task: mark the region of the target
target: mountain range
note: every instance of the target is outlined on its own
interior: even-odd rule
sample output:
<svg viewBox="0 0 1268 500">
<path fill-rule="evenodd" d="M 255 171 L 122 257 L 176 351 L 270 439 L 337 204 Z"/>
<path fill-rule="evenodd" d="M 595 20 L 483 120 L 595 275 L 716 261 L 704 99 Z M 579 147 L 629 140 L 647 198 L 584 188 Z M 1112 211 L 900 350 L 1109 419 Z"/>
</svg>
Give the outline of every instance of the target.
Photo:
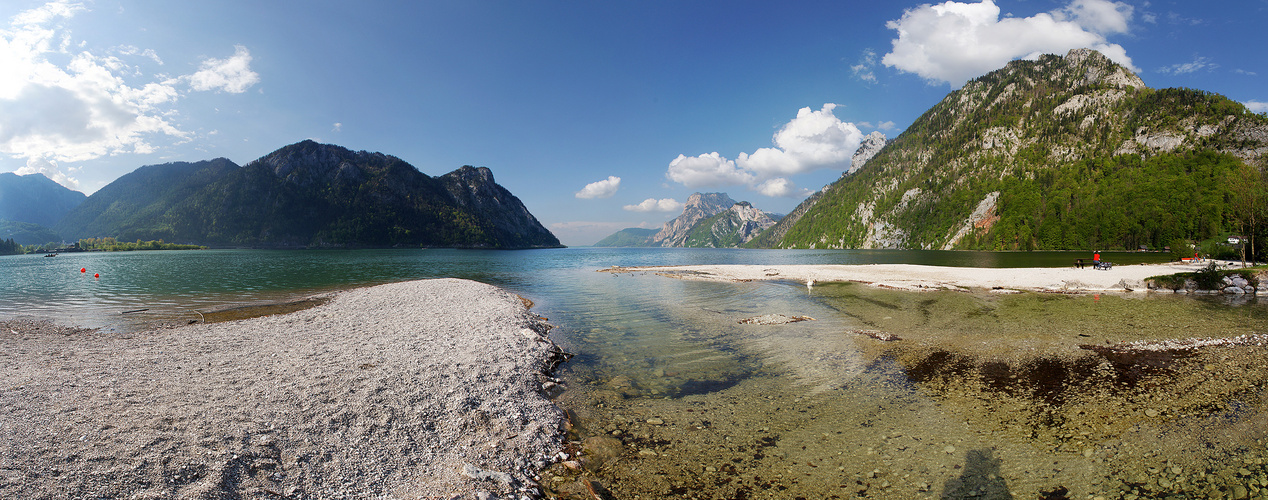
<svg viewBox="0 0 1268 500">
<path fill-rule="evenodd" d="M 635 228 L 624 229 L 597 242 L 594 246 L 603 247 L 679 247 L 702 248 L 737 248 L 751 240 L 763 231 L 774 225 L 782 216 L 761 211 L 747 202 L 737 202 L 724 193 L 692 193 L 684 204 L 683 212 L 677 217 L 665 223 L 660 230 Z"/>
<path fill-rule="evenodd" d="M 540 224 L 517 197 L 496 183 L 489 168 L 465 166 L 439 177 L 430 177 L 397 157 L 304 141 L 281 148 L 242 167 L 224 158 L 191 163 L 181 162 L 141 167 L 95 192 L 57 220 L 52 229 L 64 239 L 73 240 L 89 237 L 114 237 L 120 240 L 160 240 L 216 246 L 255 247 L 365 247 L 404 246 L 484 248 L 530 248 L 562 246 L 556 237 Z"/>
</svg>

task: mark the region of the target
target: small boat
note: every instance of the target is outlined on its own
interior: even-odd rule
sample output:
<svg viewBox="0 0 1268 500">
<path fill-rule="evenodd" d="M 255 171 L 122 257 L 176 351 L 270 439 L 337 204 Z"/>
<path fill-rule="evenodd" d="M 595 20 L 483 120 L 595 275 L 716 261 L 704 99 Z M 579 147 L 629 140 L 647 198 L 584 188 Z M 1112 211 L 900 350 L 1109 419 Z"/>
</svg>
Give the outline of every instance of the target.
<svg viewBox="0 0 1268 500">
<path fill-rule="evenodd" d="M 43 257 L 55 257 L 59 255 L 56 253 L 50 253 L 48 254 L 47 254 Z"/>
</svg>

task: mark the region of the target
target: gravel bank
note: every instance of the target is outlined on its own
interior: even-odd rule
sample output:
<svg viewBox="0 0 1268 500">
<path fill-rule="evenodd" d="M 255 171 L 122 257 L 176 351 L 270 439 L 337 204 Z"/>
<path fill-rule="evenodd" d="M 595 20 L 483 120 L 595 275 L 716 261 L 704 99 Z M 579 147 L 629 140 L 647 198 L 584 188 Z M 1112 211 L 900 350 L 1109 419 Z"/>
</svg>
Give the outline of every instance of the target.
<svg viewBox="0 0 1268 500">
<path fill-rule="evenodd" d="M 446 279 L 389 284 L 337 293 L 328 304 L 293 313 L 218 324 L 199 324 L 127 335 L 54 327 L 50 322 L 0 322 L 0 498 L 517 498 L 534 492 L 533 474 L 561 449 L 566 415 L 543 395 L 542 388 L 562 354 L 545 336 L 546 325 L 531 315 L 518 297 L 492 286 L 464 280 Z"/>
</svg>

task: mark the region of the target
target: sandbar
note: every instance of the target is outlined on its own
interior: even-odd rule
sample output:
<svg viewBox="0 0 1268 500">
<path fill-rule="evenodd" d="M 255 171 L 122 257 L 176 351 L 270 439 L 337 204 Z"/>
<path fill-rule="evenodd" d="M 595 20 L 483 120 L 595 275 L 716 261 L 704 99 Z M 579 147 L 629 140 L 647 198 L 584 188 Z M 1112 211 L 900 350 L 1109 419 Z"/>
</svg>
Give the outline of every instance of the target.
<svg viewBox="0 0 1268 500">
<path fill-rule="evenodd" d="M 11 321 L 0 324 L 0 498 L 498 498 L 535 493 L 534 474 L 562 449 L 567 415 L 548 399 L 543 389 L 557 382 L 550 373 L 565 355 L 544 335 L 548 327 L 517 296 L 493 286 L 455 278 L 389 284 L 335 293 L 327 303 L 297 312 L 212 324 L 199 324 L 134 333 L 117 333 L 59 327 L 48 322 Z"/>
<path fill-rule="evenodd" d="M 1147 290 L 1145 280 L 1150 277 L 1196 271 L 1202 268 L 1203 264 L 1181 263 L 1112 266 L 1109 270 L 1093 269 L 1091 265 L 1081 268 L 979 268 L 900 264 L 828 265 L 704 265 L 613 267 L 599 271 L 619 273 L 649 272 L 677 278 L 724 281 L 795 281 L 811 283 L 836 282 L 857 282 L 879 287 L 907 290 L 974 289 L 1056 292 L 1126 292 Z M 1225 262 L 1224 266 L 1231 267 L 1231 263 Z"/>
</svg>

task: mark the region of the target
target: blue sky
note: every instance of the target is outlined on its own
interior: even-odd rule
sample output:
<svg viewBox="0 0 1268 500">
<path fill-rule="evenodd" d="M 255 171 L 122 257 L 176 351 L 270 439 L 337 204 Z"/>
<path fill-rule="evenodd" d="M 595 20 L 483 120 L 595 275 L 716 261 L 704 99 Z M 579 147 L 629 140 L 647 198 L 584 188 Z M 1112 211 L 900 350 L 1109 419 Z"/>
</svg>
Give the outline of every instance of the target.
<svg viewBox="0 0 1268 500">
<path fill-rule="evenodd" d="M 441 175 L 463 165 L 485 166 L 567 245 L 587 245 L 623 227 L 657 227 L 675 216 L 692 191 L 724 191 L 767 211 L 788 212 L 807 194 L 838 178 L 864 134 L 879 131 L 893 138 L 950 90 L 1013 59 L 1091 46 L 1132 67 L 1151 88 L 1192 87 L 1220 93 L 1268 112 L 1268 0 L 1197 2 L 1074 0 L 1008 0 L 931 3 L 848 2 L 542 1 L 302 2 L 163 2 L 116 0 L 45 2 L 10 0 L 0 6 L 0 171 L 38 172 L 88 194 L 142 165 L 225 157 L 243 165 L 283 146 L 306 139 L 395 155 L 430 175 Z"/>
</svg>

